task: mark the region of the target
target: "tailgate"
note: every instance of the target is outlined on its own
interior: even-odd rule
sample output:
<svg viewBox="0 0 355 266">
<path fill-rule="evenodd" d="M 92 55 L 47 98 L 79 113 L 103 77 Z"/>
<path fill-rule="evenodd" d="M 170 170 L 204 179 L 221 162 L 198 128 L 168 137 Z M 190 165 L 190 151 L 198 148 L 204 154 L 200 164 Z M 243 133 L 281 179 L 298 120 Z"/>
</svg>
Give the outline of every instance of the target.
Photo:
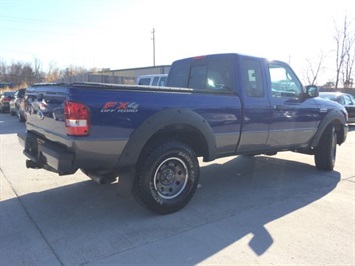
<svg viewBox="0 0 355 266">
<path fill-rule="evenodd" d="M 68 87 L 61 85 L 52 85 L 47 85 L 35 86 L 28 88 L 25 97 L 25 113 L 27 121 L 27 129 L 35 131 L 42 131 L 49 132 L 53 133 L 57 135 L 66 135 L 64 109 L 64 102 L 68 95 Z"/>
</svg>

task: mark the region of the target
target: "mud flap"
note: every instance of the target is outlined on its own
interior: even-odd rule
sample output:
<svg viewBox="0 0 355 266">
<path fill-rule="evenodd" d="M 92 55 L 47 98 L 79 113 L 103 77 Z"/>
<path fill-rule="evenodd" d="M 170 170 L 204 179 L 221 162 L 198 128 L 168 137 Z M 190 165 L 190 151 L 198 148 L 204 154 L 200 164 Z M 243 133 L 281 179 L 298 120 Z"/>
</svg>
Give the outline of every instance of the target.
<svg viewBox="0 0 355 266">
<path fill-rule="evenodd" d="M 136 172 L 134 168 L 132 167 L 133 168 L 129 168 L 122 170 L 120 170 L 118 174 L 119 178 L 118 179 L 118 186 L 117 191 L 118 189 L 118 195 L 125 197 L 126 197 L 130 196 Z"/>
</svg>

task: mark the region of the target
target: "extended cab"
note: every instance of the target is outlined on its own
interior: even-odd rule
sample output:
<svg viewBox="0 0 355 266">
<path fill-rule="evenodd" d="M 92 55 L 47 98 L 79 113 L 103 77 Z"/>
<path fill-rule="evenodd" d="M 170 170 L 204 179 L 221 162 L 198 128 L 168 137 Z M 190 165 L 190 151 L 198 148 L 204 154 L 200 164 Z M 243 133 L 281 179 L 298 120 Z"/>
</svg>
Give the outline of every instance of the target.
<svg viewBox="0 0 355 266">
<path fill-rule="evenodd" d="M 323 170 L 332 170 L 335 163 L 337 144 L 342 144 L 346 139 L 348 130 L 346 110 L 339 104 L 318 98 L 318 88 L 313 86 L 304 87 L 287 63 L 237 54 L 219 54 L 178 60 L 172 64 L 166 86 L 155 89 L 152 87 L 85 83 L 65 85 L 52 84 L 33 86 L 27 89 L 26 102 L 27 132 L 18 134 L 20 142 L 24 147 L 24 154 L 28 157 L 27 168 L 42 168 L 64 175 L 73 174 L 79 169 L 98 183 L 112 182 L 118 178 L 118 189 L 122 194 L 132 193 L 139 203 L 156 213 L 166 214 L 180 210 L 189 202 L 196 190 L 199 179 L 199 168 L 198 157 L 203 157 L 204 161 L 211 161 L 217 158 L 234 155 L 274 154 L 281 151 L 292 151 L 314 155 L 316 167 Z"/>
</svg>

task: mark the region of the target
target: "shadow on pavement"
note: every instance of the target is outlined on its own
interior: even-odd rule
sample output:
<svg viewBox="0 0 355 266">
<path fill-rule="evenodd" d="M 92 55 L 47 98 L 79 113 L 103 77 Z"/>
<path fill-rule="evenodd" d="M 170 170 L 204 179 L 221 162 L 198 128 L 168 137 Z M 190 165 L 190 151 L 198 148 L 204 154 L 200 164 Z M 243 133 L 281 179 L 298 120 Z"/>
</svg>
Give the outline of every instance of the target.
<svg viewBox="0 0 355 266">
<path fill-rule="evenodd" d="M 114 257 L 116 263 L 163 263 L 162 250 L 153 248 L 148 256 L 151 260 L 139 261 L 139 256 L 131 256 L 134 248 L 143 248 L 147 246 L 159 246 L 160 240 L 173 242 L 174 248 L 164 250 L 164 256 L 170 257 L 168 264 L 197 264 L 249 234 L 254 235 L 249 243 L 250 248 L 258 255 L 265 253 L 275 240 L 265 227 L 267 223 L 289 214 L 325 196 L 337 186 L 341 175 L 337 172 L 322 172 L 307 164 L 261 156 L 253 158 L 240 156 L 230 158 L 228 162 L 211 164 L 201 168 L 200 186 L 191 202 L 181 211 L 170 215 L 162 216 L 155 215 L 137 205 L 132 198 L 122 198 L 117 196 L 115 185 L 101 186 L 91 181 L 86 181 L 20 196 L 19 199 L 57 257 L 66 265 L 74 265 L 97 262 L 102 263 Z M 178 235 L 201 230 L 200 238 L 195 246 L 193 238 L 180 241 Z M 223 228 L 215 228 L 215 224 L 233 216 L 235 224 L 225 223 Z M 0 202 L 2 210 L 10 208 L 17 199 L 11 199 Z M 288 202 L 266 212 L 264 208 L 281 202 Z M 25 256 L 22 250 L 14 251 L 19 257 Z M 52 182 L 56 182 L 63 177 L 56 176 Z M 40 175 L 37 180 L 27 182 L 41 182 Z M 260 214 L 255 218 L 255 210 Z"/>
<path fill-rule="evenodd" d="M 17 133 L 21 131 L 25 131 L 25 123 L 19 122 L 17 118 L 18 117 L 12 116 L 8 113 L 0 113 L 0 135 L 5 134 L 13 134 Z"/>
</svg>

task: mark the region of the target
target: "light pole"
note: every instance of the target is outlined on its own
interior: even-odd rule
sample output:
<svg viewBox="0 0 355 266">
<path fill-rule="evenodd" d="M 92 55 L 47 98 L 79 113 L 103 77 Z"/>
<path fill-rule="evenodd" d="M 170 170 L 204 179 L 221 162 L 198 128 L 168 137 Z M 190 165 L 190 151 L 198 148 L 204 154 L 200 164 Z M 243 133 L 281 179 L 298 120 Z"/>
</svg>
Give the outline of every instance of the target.
<svg viewBox="0 0 355 266">
<path fill-rule="evenodd" d="M 152 35 L 154 36 L 152 38 L 153 42 L 153 66 L 155 66 L 155 28 L 153 27 Z"/>
</svg>

